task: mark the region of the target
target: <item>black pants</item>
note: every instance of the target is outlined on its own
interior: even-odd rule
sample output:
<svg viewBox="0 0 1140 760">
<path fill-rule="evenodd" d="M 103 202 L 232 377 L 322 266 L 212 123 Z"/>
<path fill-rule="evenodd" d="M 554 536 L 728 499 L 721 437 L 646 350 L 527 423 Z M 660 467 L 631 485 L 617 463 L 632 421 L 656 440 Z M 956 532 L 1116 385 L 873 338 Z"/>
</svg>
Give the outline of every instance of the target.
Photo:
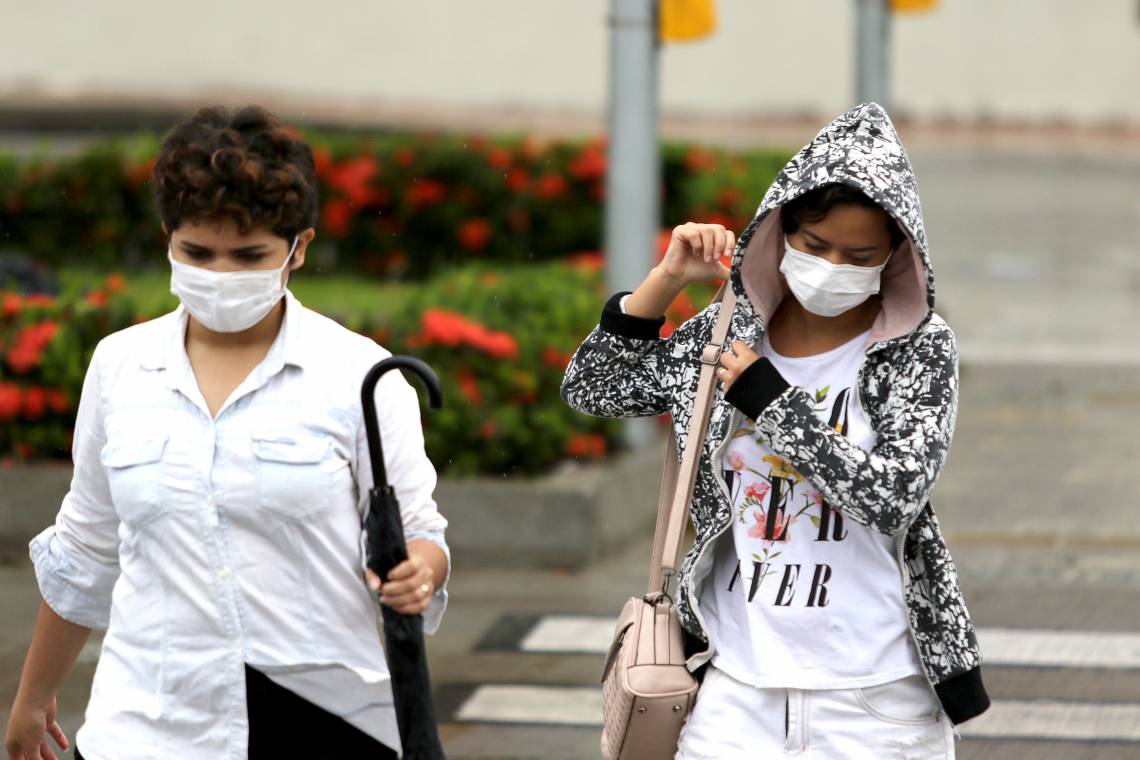
<svg viewBox="0 0 1140 760">
<path fill-rule="evenodd" d="M 395 760 L 398 756 L 394 751 L 335 715 L 311 703 L 274 682 L 262 673 L 246 666 L 246 681 L 249 736 L 248 759 L 253 760 L 275 760 L 288 757 L 303 757 L 307 760 L 340 760 L 345 757 L 364 760 Z M 84 760 L 77 746 L 75 750 L 75 760 Z"/>
</svg>

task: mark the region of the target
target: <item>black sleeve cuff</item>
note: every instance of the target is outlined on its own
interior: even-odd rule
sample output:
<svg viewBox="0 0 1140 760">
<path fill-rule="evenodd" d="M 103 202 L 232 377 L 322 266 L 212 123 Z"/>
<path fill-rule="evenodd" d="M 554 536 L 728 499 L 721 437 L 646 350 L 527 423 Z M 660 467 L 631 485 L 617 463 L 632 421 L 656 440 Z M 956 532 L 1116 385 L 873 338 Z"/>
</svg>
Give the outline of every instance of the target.
<svg viewBox="0 0 1140 760">
<path fill-rule="evenodd" d="M 761 357 L 748 366 L 740 376 L 734 381 L 725 395 L 725 399 L 746 414 L 749 419 L 757 419 L 764 409 L 783 393 L 790 386 L 766 357 Z"/>
<path fill-rule="evenodd" d="M 632 291 L 624 291 L 617 293 L 608 300 L 603 309 L 599 325 L 606 332 L 624 337 L 638 339 L 657 339 L 660 335 L 660 331 L 665 323 L 665 317 L 654 319 L 635 316 L 623 313 L 619 303 L 620 299 Z"/>
</svg>

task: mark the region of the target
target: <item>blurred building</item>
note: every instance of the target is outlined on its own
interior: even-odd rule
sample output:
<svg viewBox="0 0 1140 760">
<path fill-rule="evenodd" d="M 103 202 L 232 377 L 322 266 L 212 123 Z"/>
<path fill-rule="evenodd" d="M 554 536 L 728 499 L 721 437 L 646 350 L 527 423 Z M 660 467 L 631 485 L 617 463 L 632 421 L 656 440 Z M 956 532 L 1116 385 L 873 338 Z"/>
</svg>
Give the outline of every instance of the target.
<svg viewBox="0 0 1140 760">
<path fill-rule="evenodd" d="M 607 86 L 607 0 L 510 0 L 414 2 L 403 0 L 343 0 L 337 3 L 202 0 L 195 3 L 157 3 L 134 0 L 41 0 L 35 3 L 4 3 L 4 43 L 0 48 L 0 110 L 6 114 L 108 108 L 134 109 L 222 100 L 260 100 L 296 115 L 317 111 L 329 117 L 368 122 L 427 115 L 500 123 L 515 116 L 524 127 L 539 113 L 555 123 L 601 125 Z M 893 27 L 891 75 L 894 113 L 917 120 L 1115 126 L 1140 124 L 1140 9 L 1137 0 L 942 0 L 932 13 L 897 15 Z M 706 120 L 803 117 L 816 121 L 849 107 L 853 100 L 854 0 L 797 0 L 793 2 L 718 0 L 719 29 L 706 41 L 666 46 L 661 58 L 661 100 L 665 116 Z"/>
</svg>

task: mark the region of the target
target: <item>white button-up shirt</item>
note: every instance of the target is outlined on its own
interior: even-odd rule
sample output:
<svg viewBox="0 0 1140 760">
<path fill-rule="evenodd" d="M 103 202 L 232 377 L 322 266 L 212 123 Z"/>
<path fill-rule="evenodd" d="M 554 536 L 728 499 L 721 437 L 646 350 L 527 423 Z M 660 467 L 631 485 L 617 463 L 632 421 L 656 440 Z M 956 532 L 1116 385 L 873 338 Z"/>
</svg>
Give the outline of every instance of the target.
<svg viewBox="0 0 1140 760">
<path fill-rule="evenodd" d="M 392 747 L 399 748 L 388 673 L 377 628 L 375 603 L 363 580 L 362 523 L 372 477 L 359 394 L 364 375 L 374 363 L 392 354 L 377 344 L 308 309 L 287 292 L 283 326 L 267 354 L 212 419 L 183 346 L 188 314 L 184 308 L 109 336 L 98 344 L 84 382 L 73 443 L 74 476 L 55 523 L 32 540 L 30 550 L 43 599 L 62 617 L 85 627 L 107 629 L 78 746 L 89 760 L 246 758 L 248 739 L 244 668 L 247 663 Z M 432 498 L 437 474 L 425 453 L 416 390 L 395 370 L 377 384 L 376 405 L 387 473 L 399 500 L 407 539 L 429 539 L 443 548 L 446 523 Z M 446 607 L 445 581 L 425 615 L 425 630 L 434 632 Z"/>
</svg>

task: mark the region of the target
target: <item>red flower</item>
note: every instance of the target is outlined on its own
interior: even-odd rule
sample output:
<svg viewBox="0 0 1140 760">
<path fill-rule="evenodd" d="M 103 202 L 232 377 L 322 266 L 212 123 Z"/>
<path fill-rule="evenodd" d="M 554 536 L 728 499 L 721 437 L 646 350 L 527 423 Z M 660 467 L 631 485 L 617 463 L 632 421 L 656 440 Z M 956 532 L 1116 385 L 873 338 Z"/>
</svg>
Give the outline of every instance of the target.
<svg viewBox="0 0 1140 760">
<path fill-rule="evenodd" d="M 508 333 L 491 331 L 486 327 L 459 314 L 440 309 L 427 309 L 421 317 L 421 332 L 410 337 L 406 342 L 411 348 L 428 345 L 439 345 L 449 347 L 469 345 L 495 358 L 506 359 L 515 359 L 518 355 L 517 341 Z"/>
<path fill-rule="evenodd" d="M 486 220 L 479 218 L 473 218 L 465 221 L 461 224 L 456 233 L 457 238 L 461 246 L 469 251 L 479 251 L 485 248 L 491 238 L 491 228 Z"/>
<path fill-rule="evenodd" d="M 415 153 L 412 148 L 404 146 L 396 149 L 393 153 L 393 160 L 397 165 L 405 168 L 411 165 L 415 158 Z"/>
<path fill-rule="evenodd" d="M 529 185 L 530 181 L 529 175 L 525 169 L 516 167 L 509 170 L 506 175 L 505 182 L 508 189 L 513 192 L 517 193 L 521 193 L 525 191 Z"/>
<path fill-rule="evenodd" d="M 6 383 L 0 382 L 0 422 L 8 421 L 15 418 L 20 412 L 23 407 L 23 394 L 19 386 L 11 383 Z"/>
<path fill-rule="evenodd" d="M 37 420 L 43 417 L 47 407 L 47 394 L 44 388 L 35 386 L 26 389 L 24 393 L 23 406 L 23 414 L 26 419 L 31 420 Z"/>
<path fill-rule="evenodd" d="M 12 293 L 5 293 L 2 306 L 3 317 L 9 318 L 18 315 L 22 308 L 22 300 L 19 295 Z"/>
<path fill-rule="evenodd" d="M 682 322 L 690 318 L 696 314 L 697 310 L 695 306 L 687 292 L 682 290 L 670 306 L 669 310 Z"/>
<path fill-rule="evenodd" d="M 535 185 L 535 193 L 538 198 L 545 200 L 550 200 L 560 197 L 566 193 L 568 187 L 566 181 L 560 174 L 554 173 L 548 173 L 539 178 Z"/>
<path fill-rule="evenodd" d="M 718 162 L 717 156 L 710 149 L 699 147 L 693 147 L 686 153 L 685 162 L 686 167 L 689 171 L 694 173 L 713 170 L 717 168 Z"/>
<path fill-rule="evenodd" d="M 31 307 L 50 308 L 54 306 L 55 302 L 54 297 L 44 294 L 31 294 L 24 297 L 23 301 L 26 307 Z"/>
<path fill-rule="evenodd" d="M 378 200 L 383 196 L 370 184 L 380 170 L 375 158 L 366 155 L 353 158 L 338 166 L 334 167 L 329 171 L 328 184 L 339 191 L 356 206 L 365 206 Z"/>
<path fill-rule="evenodd" d="M 60 414 L 66 413 L 70 408 L 70 400 L 68 396 L 64 391 L 56 389 L 46 389 L 46 402 L 48 407 L 53 413 Z"/>
<path fill-rule="evenodd" d="M 605 438 L 597 434 L 578 433 L 571 436 L 566 448 L 567 455 L 578 458 L 588 457 L 593 458 L 601 458 L 605 456 L 607 449 Z"/>
<path fill-rule="evenodd" d="M 490 166 L 497 170 L 502 171 L 507 169 L 511 162 L 512 157 L 510 151 L 500 146 L 496 146 L 487 153 L 487 161 Z"/>
<path fill-rule="evenodd" d="M 134 164 L 128 167 L 125 172 L 125 177 L 129 185 L 133 187 L 137 187 L 143 184 L 152 176 L 157 160 L 157 155 L 143 162 Z"/>
<path fill-rule="evenodd" d="M 580 181 L 588 181 L 600 179 L 605 176 L 607 163 L 604 151 L 600 145 L 587 145 L 569 165 L 568 170 L 571 176 Z"/>
<path fill-rule="evenodd" d="M 544 365 L 553 368 L 563 370 L 568 366 L 573 354 L 564 354 L 551 346 L 543 350 L 542 355 L 542 361 Z"/>
<path fill-rule="evenodd" d="M 605 265 L 605 260 L 602 252 L 592 251 L 585 251 L 572 254 L 565 259 L 567 265 L 575 269 L 586 271 L 597 271 L 603 269 Z"/>
<path fill-rule="evenodd" d="M 759 502 L 763 501 L 770 491 L 770 484 L 764 480 L 751 483 L 747 488 L 745 492 L 746 498 L 752 498 Z"/>
<path fill-rule="evenodd" d="M 518 351 L 517 343 L 514 337 L 504 332 L 489 332 L 477 341 L 477 346 L 492 358 L 503 359 L 517 359 Z"/>
<path fill-rule="evenodd" d="M 25 374 L 38 366 L 42 358 L 42 352 L 55 336 L 58 331 L 58 325 L 51 321 L 45 321 L 25 328 L 17 336 L 15 344 L 8 353 L 7 360 L 10 368 L 17 374 Z"/>
<path fill-rule="evenodd" d="M 329 171 L 333 165 L 333 161 L 331 153 L 326 147 L 317 147 L 313 149 L 313 155 L 316 178 L 327 183 Z"/>
<path fill-rule="evenodd" d="M 334 237 L 342 238 L 347 235 L 355 213 L 353 208 L 349 202 L 342 199 L 331 199 L 325 203 L 322 213 L 321 225 L 326 232 Z"/>
<path fill-rule="evenodd" d="M 479 432 L 479 436 L 484 439 L 488 439 L 494 437 L 498 431 L 497 425 L 491 421 L 485 421 L 480 427 Z"/>
<path fill-rule="evenodd" d="M 106 306 L 108 302 L 108 296 L 106 292 L 101 290 L 97 290 L 90 293 L 85 297 L 88 304 L 96 308 L 102 308 Z"/>
<path fill-rule="evenodd" d="M 439 181 L 428 179 L 414 181 L 408 189 L 406 195 L 407 201 L 414 209 L 418 209 L 439 203 L 446 198 L 446 186 Z"/>
<path fill-rule="evenodd" d="M 120 292 L 126 289 L 126 283 L 124 277 L 119 273 L 112 273 L 105 278 L 104 285 L 104 289 L 109 293 L 113 293 Z"/>
<path fill-rule="evenodd" d="M 732 209 L 736 207 L 740 202 L 743 196 L 742 192 L 739 188 L 733 187 L 726 187 L 721 189 L 718 195 L 718 204 L 724 208 Z"/>
<path fill-rule="evenodd" d="M 467 371 L 461 371 L 457 373 L 457 381 L 461 390 L 471 404 L 476 406 L 481 405 L 483 401 L 483 397 L 476 378 L 473 374 Z"/>
</svg>

